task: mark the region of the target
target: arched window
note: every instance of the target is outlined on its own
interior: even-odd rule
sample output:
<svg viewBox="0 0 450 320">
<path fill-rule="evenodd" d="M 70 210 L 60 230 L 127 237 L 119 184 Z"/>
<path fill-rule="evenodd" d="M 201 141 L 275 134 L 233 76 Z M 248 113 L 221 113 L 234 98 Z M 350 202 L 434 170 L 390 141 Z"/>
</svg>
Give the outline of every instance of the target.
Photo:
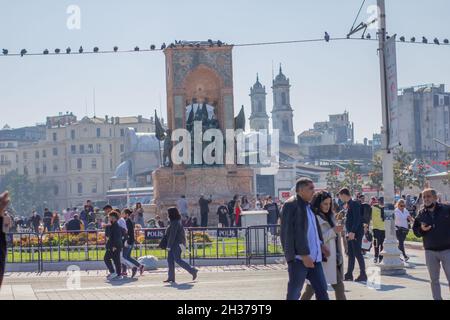
<svg viewBox="0 0 450 320">
<path fill-rule="evenodd" d="M 283 106 L 287 105 L 286 93 L 284 92 L 282 92 L 281 95 L 282 104 Z"/>
</svg>

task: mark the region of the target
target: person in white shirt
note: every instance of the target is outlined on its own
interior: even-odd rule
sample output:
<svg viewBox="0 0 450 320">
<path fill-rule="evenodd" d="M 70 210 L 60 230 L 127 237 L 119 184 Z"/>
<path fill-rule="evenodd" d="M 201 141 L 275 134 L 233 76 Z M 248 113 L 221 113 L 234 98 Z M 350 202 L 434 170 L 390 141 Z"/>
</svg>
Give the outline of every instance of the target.
<svg viewBox="0 0 450 320">
<path fill-rule="evenodd" d="M 400 199 L 396 204 L 396 208 L 394 213 L 395 217 L 396 235 L 399 242 L 399 249 L 402 253 L 404 257 L 404 261 L 406 262 L 410 259 L 406 254 L 405 250 L 404 243 L 408 234 L 410 230 L 410 222 L 413 222 L 413 218 L 411 216 L 409 212 L 406 208 L 406 203 L 404 199 Z"/>
</svg>

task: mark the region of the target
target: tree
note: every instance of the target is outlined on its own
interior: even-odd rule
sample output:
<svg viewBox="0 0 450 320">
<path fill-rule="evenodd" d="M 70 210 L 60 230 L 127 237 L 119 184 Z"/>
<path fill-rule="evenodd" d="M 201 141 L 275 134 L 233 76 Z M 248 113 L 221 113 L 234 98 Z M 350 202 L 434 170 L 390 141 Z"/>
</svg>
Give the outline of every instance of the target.
<svg viewBox="0 0 450 320">
<path fill-rule="evenodd" d="M 345 177 L 343 183 L 344 186 L 348 187 L 351 193 L 354 194 L 358 192 L 362 192 L 363 186 L 363 182 L 362 177 L 360 173 L 360 169 L 356 164 L 354 160 L 350 160 L 350 161 L 345 171 Z"/>
<path fill-rule="evenodd" d="M 30 180 L 27 175 L 19 175 L 16 171 L 12 171 L 3 177 L 0 183 L 0 190 L 8 190 L 10 193 L 11 207 L 17 214 L 24 215 L 29 215 L 33 209 L 43 211 L 45 204 L 51 197 L 56 183 L 49 181 L 43 181 L 39 179 L 35 181 Z"/>
<path fill-rule="evenodd" d="M 375 155 L 375 156 L 372 162 L 372 169 L 369 173 L 369 186 L 377 190 L 377 195 L 379 196 L 380 191 L 382 190 L 383 178 L 382 157 L 379 155 Z"/>
<path fill-rule="evenodd" d="M 337 194 L 342 187 L 342 183 L 339 179 L 339 169 L 334 165 L 333 165 L 330 172 L 328 173 L 326 178 L 328 191 L 334 195 Z"/>
<path fill-rule="evenodd" d="M 394 182 L 395 188 L 400 192 L 400 196 L 406 188 L 412 185 L 413 180 L 412 175 L 412 171 L 410 167 L 412 160 L 411 156 L 402 149 L 398 149 L 394 155 Z"/>
</svg>

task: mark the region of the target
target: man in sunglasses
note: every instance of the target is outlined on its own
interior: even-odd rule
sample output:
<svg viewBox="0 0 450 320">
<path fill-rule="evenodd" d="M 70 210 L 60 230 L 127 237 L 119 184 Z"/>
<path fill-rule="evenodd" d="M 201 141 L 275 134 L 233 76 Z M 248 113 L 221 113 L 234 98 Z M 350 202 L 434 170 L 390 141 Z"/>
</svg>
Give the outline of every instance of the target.
<svg viewBox="0 0 450 320">
<path fill-rule="evenodd" d="M 447 283 L 450 283 L 450 206 L 438 203 L 438 196 L 436 191 L 432 189 L 427 189 L 422 192 L 422 196 L 424 208 L 419 213 L 414 222 L 413 231 L 417 237 L 422 237 L 425 250 L 426 263 L 430 276 L 432 293 L 434 300 L 442 300 L 440 281 L 439 276 L 440 278 L 441 263 L 447 279 Z"/>
</svg>

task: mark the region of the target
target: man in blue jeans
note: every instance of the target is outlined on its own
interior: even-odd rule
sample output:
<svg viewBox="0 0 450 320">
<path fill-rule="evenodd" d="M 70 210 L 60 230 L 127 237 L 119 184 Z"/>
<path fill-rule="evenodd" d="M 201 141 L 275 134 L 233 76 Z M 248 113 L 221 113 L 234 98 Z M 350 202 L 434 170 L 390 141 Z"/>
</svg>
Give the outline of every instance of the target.
<svg viewBox="0 0 450 320">
<path fill-rule="evenodd" d="M 144 266 L 142 265 L 136 260 L 131 256 L 134 244 L 135 244 L 135 231 L 134 226 L 130 218 L 132 212 L 128 209 L 124 209 L 121 216 L 125 219 L 127 227 L 127 236 L 124 244 L 123 253 L 123 257 L 128 263 L 132 265 L 132 278 L 134 278 L 138 270 L 139 270 L 141 276 L 144 271 Z M 125 263 L 122 267 L 122 274 L 126 274 L 127 265 L 126 267 Z"/>
<path fill-rule="evenodd" d="M 329 300 L 327 289 L 327 284 L 322 265 L 323 258 L 327 258 L 330 254 L 329 250 L 323 243 L 323 239 L 317 218 L 312 211 L 309 204 L 313 197 L 314 193 L 314 185 L 311 179 L 305 178 L 300 178 L 296 184 L 296 195 L 287 200 L 283 207 L 281 215 L 281 240 L 286 259 L 288 266 L 289 279 L 287 293 L 287 300 L 299 300 L 305 280 L 308 279 L 315 292 L 317 300 Z"/>
</svg>

